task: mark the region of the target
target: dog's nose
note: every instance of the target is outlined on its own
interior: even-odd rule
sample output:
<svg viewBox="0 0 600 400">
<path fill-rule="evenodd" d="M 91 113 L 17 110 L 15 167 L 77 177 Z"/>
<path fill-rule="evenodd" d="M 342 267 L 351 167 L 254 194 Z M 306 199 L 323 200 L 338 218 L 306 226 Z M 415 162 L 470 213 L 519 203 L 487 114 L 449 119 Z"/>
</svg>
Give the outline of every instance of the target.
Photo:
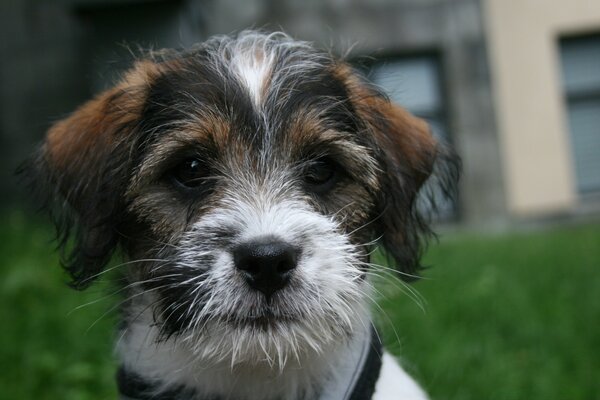
<svg viewBox="0 0 600 400">
<path fill-rule="evenodd" d="M 261 292 L 268 298 L 275 292 L 283 288 L 290 278 L 291 271 L 297 266 L 298 250 L 288 243 L 276 240 L 270 240 L 266 241 L 257 241 L 240 244 L 233 250 L 234 262 L 235 266 L 240 270 L 251 287 Z"/>
</svg>

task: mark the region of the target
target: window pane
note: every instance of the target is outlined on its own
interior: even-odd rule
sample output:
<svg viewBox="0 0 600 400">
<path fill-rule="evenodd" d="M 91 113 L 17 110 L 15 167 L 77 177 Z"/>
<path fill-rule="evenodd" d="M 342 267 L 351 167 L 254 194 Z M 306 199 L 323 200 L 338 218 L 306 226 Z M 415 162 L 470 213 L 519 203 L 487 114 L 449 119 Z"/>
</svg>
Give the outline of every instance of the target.
<svg viewBox="0 0 600 400">
<path fill-rule="evenodd" d="M 563 82 L 566 93 L 568 117 L 573 158 L 579 192 L 588 192 L 600 190 L 600 35 L 566 39 L 561 41 L 561 54 Z"/>
<path fill-rule="evenodd" d="M 584 92 L 594 89 L 600 89 L 600 35 L 595 36 L 563 40 L 561 48 L 562 69 L 564 86 L 568 94 Z"/>
<path fill-rule="evenodd" d="M 579 101 L 574 101 L 570 103 L 568 108 L 569 116 L 569 125 L 571 133 L 571 140 L 574 154 L 576 171 L 579 191 L 586 192 L 600 190 L 600 98 L 591 100 Z"/>
<path fill-rule="evenodd" d="M 401 105 L 417 115 L 426 115 L 438 113 L 441 107 L 440 85 L 437 68 L 437 64 L 432 57 L 420 57 L 413 59 L 385 61 L 376 65 L 372 68 L 370 76 L 373 82 L 382 87 L 394 102 Z"/>
</svg>

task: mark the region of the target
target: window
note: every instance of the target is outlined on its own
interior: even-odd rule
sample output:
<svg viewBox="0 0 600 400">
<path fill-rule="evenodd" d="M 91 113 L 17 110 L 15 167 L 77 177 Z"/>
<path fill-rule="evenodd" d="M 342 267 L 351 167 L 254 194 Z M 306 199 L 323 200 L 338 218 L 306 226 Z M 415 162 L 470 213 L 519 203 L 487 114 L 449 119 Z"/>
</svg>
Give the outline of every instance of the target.
<svg viewBox="0 0 600 400">
<path fill-rule="evenodd" d="M 115 0 L 98 2 L 91 1 L 81 2 L 75 10 L 81 24 L 85 28 L 81 48 L 82 52 L 81 57 L 87 63 L 84 67 L 89 71 L 86 81 L 90 86 L 90 93 L 94 94 L 111 86 L 120 78 L 122 73 L 131 66 L 135 54 L 141 54 L 140 49 L 171 47 L 177 47 L 182 43 L 184 27 L 181 26 L 182 0 L 143 0 L 134 2 L 125 0 Z"/>
<path fill-rule="evenodd" d="M 374 83 L 384 89 L 392 101 L 403 106 L 414 114 L 428 121 L 432 128 L 433 133 L 444 141 L 449 142 L 448 130 L 444 119 L 445 109 L 441 87 L 439 59 L 435 56 L 427 55 L 386 60 L 374 64 L 369 71 L 369 77 Z"/>
<path fill-rule="evenodd" d="M 571 144 L 579 194 L 583 194 L 600 191 L 600 34 L 588 36 L 561 39 L 560 44 L 560 53 L 561 57 L 563 86 L 565 93 Z"/>
<path fill-rule="evenodd" d="M 391 58 L 372 63 L 368 71 L 368 76 L 370 80 L 384 90 L 391 100 L 407 109 L 414 114 L 424 119 L 430 124 L 433 134 L 443 142 L 450 143 L 450 135 L 446 120 L 446 107 L 443 94 L 441 78 L 441 69 L 439 57 L 430 54 L 407 57 Z M 440 220 L 448 220 L 456 217 L 456 202 L 444 198 L 440 194 L 440 190 L 433 181 L 431 191 L 436 199 L 436 210 L 434 218 Z M 432 207 L 427 205 L 427 200 L 421 199 L 421 206 L 430 211 Z"/>
</svg>

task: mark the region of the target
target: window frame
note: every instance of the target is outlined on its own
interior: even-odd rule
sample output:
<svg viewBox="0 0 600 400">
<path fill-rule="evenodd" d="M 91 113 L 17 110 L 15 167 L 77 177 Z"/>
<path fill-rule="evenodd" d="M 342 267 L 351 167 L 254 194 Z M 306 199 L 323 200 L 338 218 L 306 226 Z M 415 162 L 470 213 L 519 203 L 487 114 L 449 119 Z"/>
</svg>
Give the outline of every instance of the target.
<svg viewBox="0 0 600 400">
<path fill-rule="evenodd" d="M 562 94 L 563 109 L 566 120 L 565 127 L 570 145 L 570 154 L 574 171 L 575 189 L 578 196 L 583 199 L 600 197 L 600 186 L 589 189 L 584 189 L 580 187 L 580 178 L 577 171 L 577 155 L 574 146 L 574 133 L 571 128 L 570 117 L 571 119 L 570 110 L 576 104 L 595 100 L 600 102 L 600 80 L 596 86 L 580 88 L 569 88 L 566 81 L 566 72 L 564 66 L 564 48 L 570 44 L 585 41 L 595 41 L 600 47 L 600 31 L 592 31 L 590 32 L 581 32 L 573 34 L 560 35 L 555 42 L 557 46 L 557 60 L 560 71 L 560 87 Z"/>
</svg>

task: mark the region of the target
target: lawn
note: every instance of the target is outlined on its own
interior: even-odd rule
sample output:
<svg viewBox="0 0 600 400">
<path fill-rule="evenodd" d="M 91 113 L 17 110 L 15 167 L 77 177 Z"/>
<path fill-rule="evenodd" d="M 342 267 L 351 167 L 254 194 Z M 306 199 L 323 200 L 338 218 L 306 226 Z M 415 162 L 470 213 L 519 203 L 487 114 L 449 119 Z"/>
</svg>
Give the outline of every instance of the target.
<svg viewBox="0 0 600 400">
<path fill-rule="evenodd" d="M 500 236 L 462 236 L 442 239 L 441 244 L 432 246 L 425 261 L 433 266 L 426 274 L 427 279 L 414 285 L 426 303 L 423 310 L 406 296 L 395 292 L 380 303 L 388 316 L 382 325 L 395 353 L 402 356 L 405 365 L 427 389 L 434 399 L 486 400 L 537 399 L 597 399 L 600 394 L 600 225 L 587 225 L 533 233 L 524 233 Z M 400 341 L 395 339 L 394 326 Z"/>
<path fill-rule="evenodd" d="M 426 256 L 426 264 L 431 265 L 423 280 L 410 287 L 418 291 L 418 301 L 396 282 L 380 285 L 379 324 L 390 349 L 402 357 L 404 365 L 427 389 L 434 399 L 486 400 L 537 399 L 594 399 L 600 391 L 600 224 L 498 236 L 461 234 L 442 238 L 440 244 L 434 244 Z M 0 284 L 0 364 L 0 399 L 114 399 L 116 395 L 113 379 L 114 365 L 112 348 L 115 313 L 110 311 L 118 300 L 105 295 L 111 291 L 109 285 L 102 283 L 81 294 L 65 287 L 66 278 L 58 267 L 51 242 L 52 230 L 43 223 L 28 221 L 22 212 L 3 213 L 5 222 L 0 233 L 0 250 L 3 260 Z"/>
</svg>

